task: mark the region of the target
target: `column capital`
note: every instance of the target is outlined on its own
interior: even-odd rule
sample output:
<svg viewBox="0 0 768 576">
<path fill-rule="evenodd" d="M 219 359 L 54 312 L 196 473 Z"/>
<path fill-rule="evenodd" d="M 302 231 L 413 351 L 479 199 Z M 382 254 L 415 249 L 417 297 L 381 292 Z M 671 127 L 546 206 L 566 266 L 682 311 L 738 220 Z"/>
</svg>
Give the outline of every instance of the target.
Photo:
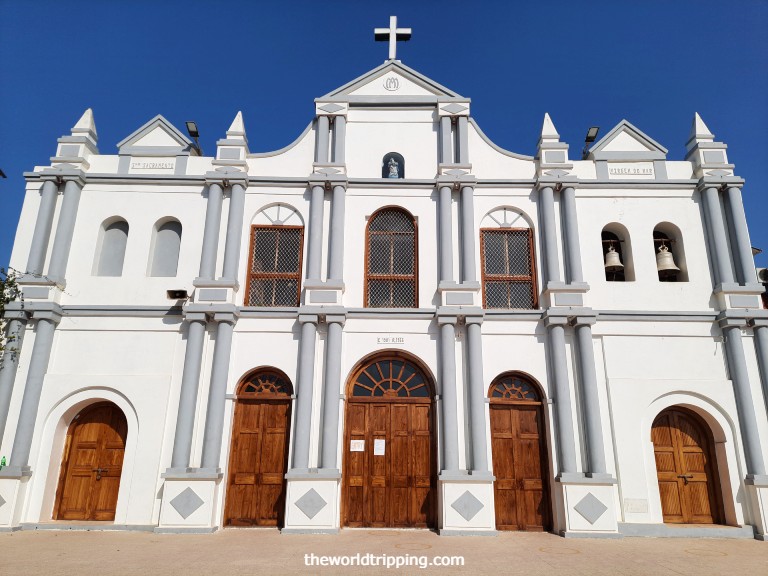
<svg viewBox="0 0 768 576">
<path fill-rule="evenodd" d="M 576 188 L 578 184 L 579 180 L 576 176 L 570 174 L 566 171 L 557 169 L 555 170 L 549 170 L 536 179 L 535 187 L 538 190 L 549 187 L 556 191 L 566 187 Z"/>
<path fill-rule="evenodd" d="M 26 322 L 31 316 L 31 311 L 25 309 L 23 302 L 14 302 L 6 305 L 3 314 L 3 318 L 7 320 L 20 320 Z"/>
<path fill-rule="evenodd" d="M 235 310 L 231 311 L 223 311 L 217 312 L 213 314 L 213 321 L 217 323 L 228 323 L 233 325 L 236 323 L 239 316 L 239 311 Z"/>
<path fill-rule="evenodd" d="M 82 170 L 75 168 L 66 168 L 61 166 L 54 168 L 47 168 L 41 171 L 39 178 L 43 181 L 52 181 L 57 184 L 73 181 L 78 184 L 81 188 L 85 185 L 86 179 L 86 175 Z"/>
<path fill-rule="evenodd" d="M 437 309 L 436 317 L 438 325 L 441 326 L 448 324 L 455 326 L 458 322 L 459 314 L 454 310 L 447 310 L 441 307 Z"/>
<path fill-rule="evenodd" d="M 207 323 L 208 317 L 206 313 L 201 311 L 191 311 L 184 309 L 182 312 L 184 320 L 188 322 L 200 322 Z"/>
<path fill-rule="evenodd" d="M 593 313 L 592 315 L 583 315 L 573 316 L 569 317 L 569 324 L 574 327 L 583 326 L 591 326 L 597 323 L 597 315 Z"/>
<path fill-rule="evenodd" d="M 484 321 L 484 313 L 481 309 L 479 312 L 469 313 L 465 314 L 465 325 L 481 325 Z"/>
<path fill-rule="evenodd" d="M 315 314 L 300 313 L 298 316 L 298 320 L 300 324 L 304 324 L 309 323 L 317 325 L 319 321 L 319 315 Z"/>
<path fill-rule="evenodd" d="M 316 169 L 310 176 L 308 180 L 308 186 L 311 188 L 319 187 L 325 190 L 330 190 L 337 186 L 341 186 L 346 190 L 348 187 L 348 179 L 346 174 L 334 168 L 335 173 L 330 171 L 329 165 L 323 165 L 327 167 Z"/>
<path fill-rule="evenodd" d="M 56 324 L 60 322 L 64 313 L 60 305 L 54 302 L 36 302 L 32 310 L 32 320 L 48 320 Z"/>
<path fill-rule="evenodd" d="M 762 317 L 760 318 L 752 318 L 748 320 L 748 326 L 755 328 L 768 328 L 768 317 Z"/>
<path fill-rule="evenodd" d="M 707 176 L 700 178 L 697 184 L 696 188 L 700 193 L 709 188 L 714 188 L 718 190 L 722 190 L 733 187 L 742 188 L 745 182 L 746 181 L 742 178 L 726 174 L 720 175 L 716 174 L 717 171 L 711 171 Z"/>
<path fill-rule="evenodd" d="M 204 175 L 205 184 L 209 186 L 215 184 L 223 188 L 230 187 L 235 184 L 239 184 L 245 188 L 248 188 L 248 176 L 246 172 L 227 166 L 218 168 L 213 171 L 206 172 Z"/>
<path fill-rule="evenodd" d="M 439 164 L 438 169 L 438 175 L 435 182 L 438 188 L 445 187 L 450 187 L 455 190 L 459 190 L 461 188 L 470 186 L 474 187 L 477 183 L 477 178 L 471 174 L 472 164 Z"/>
<path fill-rule="evenodd" d="M 738 328 L 740 329 L 746 327 L 748 323 L 748 319 L 742 314 L 738 315 L 729 310 L 727 310 L 720 313 L 716 318 L 717 323 L 721 329 L 734 328 Z"/>
</svg>

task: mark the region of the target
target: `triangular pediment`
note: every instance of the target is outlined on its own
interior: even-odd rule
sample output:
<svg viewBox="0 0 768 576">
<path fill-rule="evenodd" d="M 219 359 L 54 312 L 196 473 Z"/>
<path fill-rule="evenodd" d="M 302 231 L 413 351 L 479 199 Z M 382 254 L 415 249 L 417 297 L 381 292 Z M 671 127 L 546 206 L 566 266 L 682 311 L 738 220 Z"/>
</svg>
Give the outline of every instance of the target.
<svg viewBox="0 0 768 576">
<path fill-rule="evenodd" d="M 161 115 L 157 115 L 116 145 L 121 154 L 135 154 L 143 152 L 166 152 L 171 155 L 187 152 L 192 149 L 192 142 L 165 118 Z"/>
<path fill-rule="evenodd" d="M 667 153 L 667 149 L 626 120 L 623 120 L 589 149 L 590 156 L 595 159 L 635 159 L 639 160 L 656 159 L 664 159 Z"/>
<path fill-rule="evenodd" d="M 417 96 L 462 98 L 460 95 L 397 61 L 389 61 L 320 98 L 319 100 L 342 98 L 349 96 L 375 97 L 398 96 Z"/>
</svg>

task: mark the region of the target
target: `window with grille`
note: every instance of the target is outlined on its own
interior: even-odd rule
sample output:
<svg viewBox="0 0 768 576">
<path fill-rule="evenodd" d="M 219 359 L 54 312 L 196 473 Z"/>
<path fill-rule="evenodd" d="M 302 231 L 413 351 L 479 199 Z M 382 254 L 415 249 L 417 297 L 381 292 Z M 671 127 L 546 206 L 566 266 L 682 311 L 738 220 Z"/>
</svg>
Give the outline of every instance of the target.
<svg viewBox="0 0 768 576">
<path fill-rule="evenodd" d="M 367 229 L 366 248 L 366 269 L 365 296 L 366 306 L 390 308 L 407 307 L 417 307 L 417 277 L 418 261 L 416 227 L 413 217 L 403 209 L 387 208 L 377 212 L 370 218 Z"/>
<path fill-rule="evenodd" d="M 537 307 L 537 293 L 536 289 L 533 244 L 533 234 L 531 229 L 509 228 L 511 229 L 481 229 L 481 251 L 483 271 L 483 302 L 485 308 L 512 309 L 533 309 Z"/>
<path fill-rule="evenodd" d="M 248 290 L 246 294 L 246 305 L 264 307 L 295 307 L 299 305 L 301 279 L 303 236 L 304 228 L 300 226 L 287 226 L 257 225 L 252 226 L 248 276 Z"/>
</svg>

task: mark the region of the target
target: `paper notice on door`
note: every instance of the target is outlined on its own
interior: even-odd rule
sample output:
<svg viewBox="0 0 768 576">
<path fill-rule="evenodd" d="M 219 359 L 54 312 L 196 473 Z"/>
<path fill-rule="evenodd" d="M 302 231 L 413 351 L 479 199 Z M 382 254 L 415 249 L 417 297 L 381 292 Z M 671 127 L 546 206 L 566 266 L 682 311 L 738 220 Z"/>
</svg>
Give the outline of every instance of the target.
<svg viewBox="0 0 768 576">
<path fill-rule="evenodd" d="M 353 452 L 364 452 L 365 446 L 365 441 L 363 440 L 351 440 L 350 443 L 350 451 Z"/>
<path fill-rule="evenodd" d="M 385 455 L 385 439 L 375 439 L 374 444 L 374 455 L 377 456 Z"/>
</svg>

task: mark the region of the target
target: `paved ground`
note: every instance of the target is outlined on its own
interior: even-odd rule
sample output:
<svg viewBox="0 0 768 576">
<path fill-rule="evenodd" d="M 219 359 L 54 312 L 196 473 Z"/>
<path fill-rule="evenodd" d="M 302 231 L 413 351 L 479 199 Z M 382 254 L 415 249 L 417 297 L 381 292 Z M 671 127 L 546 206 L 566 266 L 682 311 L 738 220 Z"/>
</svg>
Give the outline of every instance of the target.
<svg viewBox="0 0 768 576">
<path fill-rule="evenodd" d="M 548 534 L 504 533 L 497 537 L 441 537 L 426 531 L 387 531 L 345 530 L 337 536 L 281 535 L 275 530 L 229 529 L 210 535 L 161 535 L 150 533 L 124 532 L 28 531 L 0 534 L 0 575 L 148 575 L 152 574 L 281 575 L 325 575 L 428 574 L 515 575 L 664 576 L 693 575 L 698 576 L 743 574 L 768 575 L 768 542 L 749 540 L 625 538 L 621 540 L 567 539 Z M 386 568 L 382 566 L 335 567 L 305 566 L 305 556 L 355 555 L 359 553 L 404 557 L 464 556 L 464 567 L 418 567 Z"/>
</svg>

